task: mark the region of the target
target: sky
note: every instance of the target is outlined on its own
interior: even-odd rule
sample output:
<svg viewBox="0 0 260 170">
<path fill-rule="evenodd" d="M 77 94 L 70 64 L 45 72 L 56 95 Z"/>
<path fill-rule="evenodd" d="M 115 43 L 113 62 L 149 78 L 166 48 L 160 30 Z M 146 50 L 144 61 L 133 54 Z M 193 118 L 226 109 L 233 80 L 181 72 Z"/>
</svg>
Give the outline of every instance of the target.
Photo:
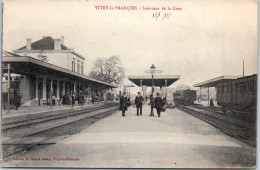
<svg viewBox="0 0 260 170">
<path fill-rule="evenodd" d="M 15 0 L 4 0 L 3 29 L 3 50 L 11 51 L 20 48 L 26 44 L 26 38 L 31 38 L 33 42 L 42 38 L 42 36 L 51 36 L 55 38 L 65 37 L 65 46 L 72 48 L 86 58 L 85 63 L 86 73 L 90 72 L 94 60 L 99 57 L 104 57 L 119 56 L 126 71 L 126 75 L 144 75 L 146 70 L 153 64 L 166 75 L 180 75 L 180 79 L 170 87 L 176 87 L 181 84 L 185 84 L 190 86 L 203 81 L 224 75 L 242 75 L 242 64 L 244 59 L 245 65 L 245 75 L 249 75 L 257 73 L 258 61 L 257 40 L 258 36 L 257 31 L 258 21 L 257 14 L 257 0 L 166 0 L 162 1 L 152 0 L 127 0 L 121 0 L 117 1 L 107 0 Z M 94 6 L 137 6 L 137 10 L 97 10 Z M 161 10 L 157 11 L 153 10 L 142 10 L 143 7 L 173 7 L 182 8 L 182 10 Z M 156 21 L 153 15 L 160 13 L 160 17 Z M 170 16 L 162 20 L 163 15 L 168 14 Z M 123 84 L 131 84 L 126 79 Z"/>
</svg>

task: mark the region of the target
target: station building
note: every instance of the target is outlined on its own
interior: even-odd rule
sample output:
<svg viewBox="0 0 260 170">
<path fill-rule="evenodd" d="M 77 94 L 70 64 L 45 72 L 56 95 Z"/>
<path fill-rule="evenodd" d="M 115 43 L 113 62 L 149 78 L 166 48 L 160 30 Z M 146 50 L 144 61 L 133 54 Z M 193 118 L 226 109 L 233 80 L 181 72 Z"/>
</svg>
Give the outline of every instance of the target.
<svg viewBox="0 0 260 170">
<path fill-rule="evenodd" d="M 12 104 L 12 99 L 16 94 L 20 94 L 22 105 L 29 105 L 27 106 L 35 105 L 48 104 L 52 95 L 55 95 L 57 101 L 60 101 L 62 97 L 67 94 L 71 96 L 74 93 L 76 97 L 80 93 L 84 93 L 84 98 L 88 100 L 94 95 L 95 96 L 103 97 L 105 93 L 116 87 L 116 86 L 105 82 L 88 77 L 84 73 L 85 61 L 85 57 L 74 51 L 74 48 L 69 48 L 64 45 L 64 37 L 53 39 L 52 37 L 48 36 L 32 43 L 30 38 L 26 40 L 26 45 L 12 52 L 4 51 L 2 57 L 3 80 L 2 81 L 2 92 L 5 94 L 8 88 L 7 82 L 8 72 L 8 67 L 10 67 L 10 100 Z"/>
</svg>

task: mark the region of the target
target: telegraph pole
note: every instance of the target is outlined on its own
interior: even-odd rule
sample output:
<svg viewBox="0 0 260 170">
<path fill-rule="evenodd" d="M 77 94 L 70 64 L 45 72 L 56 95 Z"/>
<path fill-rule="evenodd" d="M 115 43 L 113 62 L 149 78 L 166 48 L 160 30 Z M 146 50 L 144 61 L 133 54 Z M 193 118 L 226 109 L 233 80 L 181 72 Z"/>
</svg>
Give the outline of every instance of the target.
<svg viewBox="0 0 260 170">
<path fill-rule="evenodd" d="M 53 88 L 53 77 L 51 77 L 51 81 L 50 94 L 50 99 L 49 97 L 50 101 L 50 107 L 52 110 L 52 102 Z"/>
<path fill-rule="evenodd" d="M 8 113 L 9 113 L 10 107 L 10 63 L 7 64 L 8 70 L 8 106 L 7 104 L 8 109 Z"/>
</svg>

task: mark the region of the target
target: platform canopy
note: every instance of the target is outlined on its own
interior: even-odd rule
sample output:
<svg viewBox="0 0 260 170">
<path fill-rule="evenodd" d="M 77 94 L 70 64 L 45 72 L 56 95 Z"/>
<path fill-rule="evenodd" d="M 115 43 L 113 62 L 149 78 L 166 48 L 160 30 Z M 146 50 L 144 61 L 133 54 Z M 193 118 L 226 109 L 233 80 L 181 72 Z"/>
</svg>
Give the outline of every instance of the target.
<svg viewBox="0 0 260 170">
<path fill-rule="evenodd" d="M 224 83 L 228 81 L 236 79 L 242 76 L 225 75 L 215 78 L 193 85 L 195 87 L 216 87 L 217 84 Z"/>
<path fill-rule="evenodd" d="M 154 86 L 158 86 L 161 87 L 166 86 L 166 87 L 171 85 L 181 77 L 178 75 L 154 75 Z M 128 76 L 128 79 L 138 86 L 152 86 L 152 76 L 150 75 L 142 75 L 137 76 L 131 75 L 132 76 Z"/>
<path fill-rule="evenodd" d="M 71 80 L 79 80 L 83 82 L 90 83 L 110 88 L 116 88 L 117 86 L 110 84 L 106 82 L 94 79 L 89 77 L 69 70 L 64 68 L 59 67 L 54 65 L 34 58 L 27 56 L 20 56 L 12 53 L 8 53 L 4 52 L 3 55 L 2 60 L 2 64 L 11 64 L 11 73 L 26 75 L 44 75 L 63 78 L 65 79 L 68 78 Z M 3 73 L 7 73 L 7 69 L 2 69 Z"/>
</svg>

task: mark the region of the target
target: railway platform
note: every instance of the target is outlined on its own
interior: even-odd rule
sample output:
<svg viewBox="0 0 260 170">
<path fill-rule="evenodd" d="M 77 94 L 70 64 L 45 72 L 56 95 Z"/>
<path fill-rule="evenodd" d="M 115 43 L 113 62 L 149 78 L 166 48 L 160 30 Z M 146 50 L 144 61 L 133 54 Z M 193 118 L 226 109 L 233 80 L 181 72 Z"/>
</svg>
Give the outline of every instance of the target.
<svg viewBox="0 0 260 170">
<path fill-rule="evenodd" d="M 178 109 L 168 109 L 161 114 L 161 118 L 156 116 L 156 111 L 154 117 L 150 117 L 150 106 L 143 105 L 143 116 L 136 116 L 136 108 L 130 107 L 126 113 L 126 117 L 122 117 L 120 111 L 117 112 L 96 122 L 79 133 L 68 137 L 59 141 L 55 144 L 39 150 L 33 150 L 23 155 L 16 156 L 17 160 L 15 159 L 5 162 L 5 166 L 15 165 L 21 167 L 32 167 L 36 165 L 39 167 L 77 167 L 100 168 L 215 168 L 232 168 L 255 167 L 256 149 L 233 138 L 224 134 L 214 127 L 207 123 Z M 30 159 L 25 162 L 25 158 Z"/>
</svg>

